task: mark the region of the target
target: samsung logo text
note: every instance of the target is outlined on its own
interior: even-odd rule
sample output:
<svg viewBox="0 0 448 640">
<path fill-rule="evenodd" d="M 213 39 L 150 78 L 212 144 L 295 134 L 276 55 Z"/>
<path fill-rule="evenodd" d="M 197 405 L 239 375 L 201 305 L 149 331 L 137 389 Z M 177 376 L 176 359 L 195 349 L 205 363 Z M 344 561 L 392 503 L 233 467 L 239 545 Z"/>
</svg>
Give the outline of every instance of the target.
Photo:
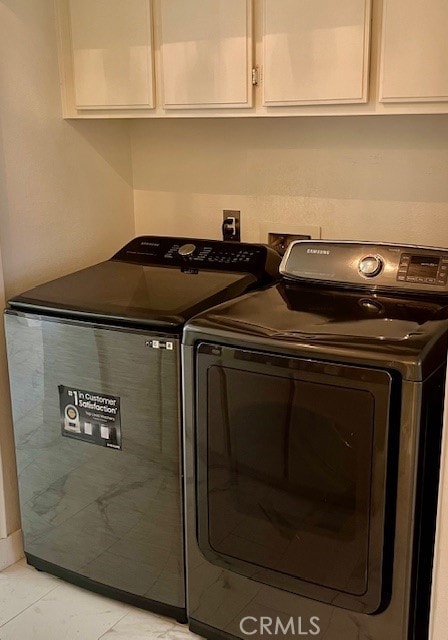
<svg viewBox="0 0 448 640">
<path fill-rule="evenodd" d="M 307 250 L 307 254 L 330 255 L 330 250 L 308 248 Z"/>
</svg>

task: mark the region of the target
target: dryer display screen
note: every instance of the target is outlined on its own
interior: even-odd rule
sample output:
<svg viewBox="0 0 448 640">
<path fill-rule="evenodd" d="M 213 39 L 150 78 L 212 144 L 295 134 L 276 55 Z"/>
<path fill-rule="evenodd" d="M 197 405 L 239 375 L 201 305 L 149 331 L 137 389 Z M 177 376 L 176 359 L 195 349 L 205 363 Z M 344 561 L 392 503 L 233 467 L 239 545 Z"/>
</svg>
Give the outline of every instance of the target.
<svg viewBox="0 0 448 640">
<path fill-rule="evenodd" d="M 419 256 L 413 255 L 411 257 L 407 275 L 410 277 L 421 277 L 435 279 L 437 275 L 440 262 L 439 258 L 436 259 L 430 256 Z"/>
<path fill-rule="evenodd" d="M 433 255 L 422 255 L 402 253 L 400 259 L 397 276 L 397 280 L 411 283 L 433 285 L 446 285 L 448 273 L 448 256 L 437 257 Z"/>
</svg>

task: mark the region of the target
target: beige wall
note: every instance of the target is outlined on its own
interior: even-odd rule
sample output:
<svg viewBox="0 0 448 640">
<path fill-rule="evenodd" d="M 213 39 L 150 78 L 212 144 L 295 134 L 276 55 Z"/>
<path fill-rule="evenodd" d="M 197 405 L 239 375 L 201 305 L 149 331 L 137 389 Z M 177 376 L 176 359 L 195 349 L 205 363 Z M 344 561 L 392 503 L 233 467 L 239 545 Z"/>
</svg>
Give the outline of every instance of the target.
<svg viewBox="0 0 448 640">
<path fill-rule="evenodd" d="M 0 433 L 0 539 L 5 538 L 20 527 L 18 515 L 16 495 L 17 489 L 16 484 L 16 472 L 12 433 L 10 426 L 10 411 L 9 396 L 5 366 L 5 346 L 1 334 L 0 339 Z M 3 308 L 5 301 L 3 275 L 1 269 L 1 253 L 0 256 L 0 304 Z M 0 558 L 0 568 L 2 563 Z"/>
<path fill-rule="evenodd" d="M 0 117 L 3 146 L 0 179 L 4 199 L 0 224 L 6 290 L 8 295 L 41 281 L 106 257 L 134 233 L 130 152 L 127 122 L 70 122 L 62 120 L 57 55 L 57 46 L 53 0 L 0 0 Z"/>
<path fill-rule="evenodd" d="M 222 208 L 241 208 L 243 240 L 259 240 L 259 223 L 280 222 L 322 226 L 322 237 L 422 243 L 448 245 L 448 116 L 420 116 L 407 116 L 229 120 L 133 122 L 131 128 L 134 174 L 136 228 L 138 233 L 148 232 L 219 237 Z"/>
<path fill-rule="evenodd" d="M 3 262 L 3 276 L 0 269 L 0 286 L 4 282 L 7 296 L 28 288 L 35 284 L 107 257 L 134 234 L 131 160 L 127 122 L 91 122 L 71 123 L 62 120 L 58 71 L 56 34 L 52 0 L 0 0 L 0 239 Z M 5 502 L 7 509 L 6 523 L 0 523 L 0 537 L 19 528 L 14 460 L 7 394 L 7 380 L 2 328 L 0 328 L 0 472 L 4 481 L 0 483 L 0 518 Z"/>
</svg>

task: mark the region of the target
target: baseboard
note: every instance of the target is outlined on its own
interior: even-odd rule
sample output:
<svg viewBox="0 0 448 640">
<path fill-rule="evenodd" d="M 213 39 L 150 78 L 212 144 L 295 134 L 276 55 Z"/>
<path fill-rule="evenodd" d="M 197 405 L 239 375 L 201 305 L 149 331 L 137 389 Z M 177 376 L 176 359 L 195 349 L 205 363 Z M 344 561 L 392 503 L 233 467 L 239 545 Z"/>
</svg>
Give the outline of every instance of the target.
<svg viewBox="0 0 448 640">
<path fill-rule="evenodd" d="M 21 528 L 5 538 L 0 538 L 0 571 L 15 563 L 23 557 L 24 557 L 22 533 Z"/>
</svg>

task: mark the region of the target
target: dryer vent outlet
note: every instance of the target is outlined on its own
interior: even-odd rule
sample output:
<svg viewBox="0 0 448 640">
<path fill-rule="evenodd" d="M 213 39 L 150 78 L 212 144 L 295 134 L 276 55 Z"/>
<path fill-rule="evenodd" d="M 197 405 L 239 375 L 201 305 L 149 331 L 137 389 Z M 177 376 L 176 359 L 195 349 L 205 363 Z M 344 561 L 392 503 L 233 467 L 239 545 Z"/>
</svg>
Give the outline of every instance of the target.
<svg viewBox="0 0 448 640">
<path fill-rule="evenodd" d="M 298 240 L 302 240 L 311 239 L 311 235 L 300 235 L 276 233 L 268 233 L 268 244 L 274 249 L 282 256 L 284 255 L 288 247 L 293 241 Z"/>
</svg>

